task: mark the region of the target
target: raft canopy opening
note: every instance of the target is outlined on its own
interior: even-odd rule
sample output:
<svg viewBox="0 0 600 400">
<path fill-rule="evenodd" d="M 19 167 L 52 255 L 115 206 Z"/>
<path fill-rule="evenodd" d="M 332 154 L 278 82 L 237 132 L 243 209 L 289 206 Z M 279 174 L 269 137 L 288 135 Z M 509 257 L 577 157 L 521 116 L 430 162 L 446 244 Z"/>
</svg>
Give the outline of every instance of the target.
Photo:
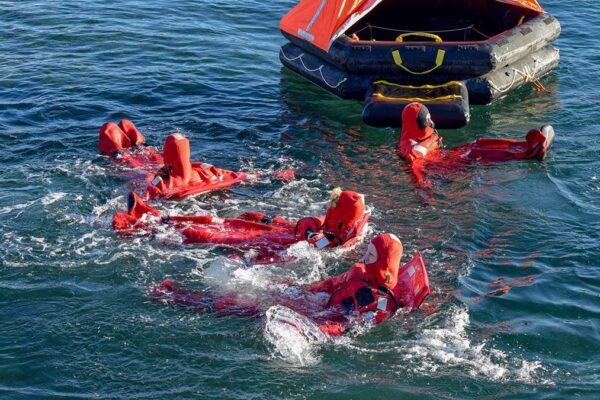
<svg viewBox="0 0 600 400">
<path fill-rule="evenodd" d="M 466 41 L 478 41 L 485 40 L 485 36 L 492 37 L 512 28 L 544 12 L 536 0 L 302 0 L 280 20 L 280 28 L 283 33 L 307 42 L 327 52 L 335 40 L 347 34 L 349 36 L 371 26 L 383 27 L 370 38 L 379 41 L 394 41 L 400 32 L 394 31 L 419 32 L 459 29 L 454 34 L 446 31 L 441 40 Z"/>
<path fill-rule="evenodd" d="M 476 42 L 483 41 L 503 33 L 538 16 L 540 12 L 510 4 L 487 0 L 432 0 L 388 1 L 384 0 L 359 20 L 344 33 L 348 36 L 358 40 L 418 42 L 429 41 L 458 42 Z M 431 35 L 421 35 L 427 32 Z"/>
</svg>

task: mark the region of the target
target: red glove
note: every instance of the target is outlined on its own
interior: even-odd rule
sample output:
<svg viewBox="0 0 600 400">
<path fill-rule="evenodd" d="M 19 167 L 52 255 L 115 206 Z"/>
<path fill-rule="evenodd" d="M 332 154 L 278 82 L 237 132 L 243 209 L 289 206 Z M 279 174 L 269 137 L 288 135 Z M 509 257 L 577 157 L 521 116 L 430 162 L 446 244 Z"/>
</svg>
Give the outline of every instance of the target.
<svg viewBox="0 0 600 400">
<path fill-rule="evenodd" d="M 297 239 L 302 240 L 307 240 L 315 234 L 317 234 L 321 229 L 321 222 L 319 218 L 313 217 L 306 217 L 299 220 L 296 225 L 295 231 L 295 235 Z"/>
</svg>

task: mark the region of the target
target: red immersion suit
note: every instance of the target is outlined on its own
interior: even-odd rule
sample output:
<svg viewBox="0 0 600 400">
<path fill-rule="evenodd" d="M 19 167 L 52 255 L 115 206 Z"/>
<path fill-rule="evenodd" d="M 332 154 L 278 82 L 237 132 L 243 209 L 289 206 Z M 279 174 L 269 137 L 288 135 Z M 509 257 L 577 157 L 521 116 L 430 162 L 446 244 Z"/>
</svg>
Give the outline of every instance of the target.
<svg viewBox="0 0 600 400">
<path fill-rule="evenodd" d="M 322 331 L 333 336 L 341 335 L 352 327 L 357 320 L 366 319 L 377 324 L 392 316 L 400 308 L 411 310 L 417 309 L 429 293 L 429 283 L 426 268 L 419 252 L 404 266 L 400 265 L 403 252 L 402 244 L 396 236 L 391 234 L 383 234 L 374 238 L 370 244 L 362 263 L 354 264 L 347 272 L 303 288 L 305 293 L 316 292 L 325 292 L 330 296 L 326 304 L 309 304 L 311 297 L 299 295 L 289 296 L 285 292 L 276 298 L 270 299 L 272 304 L 263 304 L 255 300 L 249 300 L 235 294 L 217 295 L 192 291 L 180 288 L 171 280 L 164 281 L 157 287 L 153 289 L 153 293 L 157 298 L 178 304 L 189 306 L 200 312 L 214 312 L 222 315 L 253 316 L 257 317 L 264 314 L 264 308 L 278 303 L 308 317 L 318 324 Z"/>
<path fill-rule="evenodd" d="M 193 164 L 190 160 L 190 149 L 189 140 L 179 133 L 170 134 L 165 141 L 162 156 L 153 147 L 143 146 L 144 137 L 130 120 L 122 120 L 119 125 L 109 122 L 101 126 L 99 134 L 99 149 L 102 153 L 113 157 L 119 164 L 150 174 L 147 178 L 148 187 L 144 197 L 149 200 L 157 197 L 178 198 L 224 188 L 240 182 L 247 179 L 259 177 L 264 174 L 249 174 L 242 172 L 236 172 L 217 168 L 210 164 L 198 162 Z M 294 178 L 294 170 L 275 171 L 274 176 L 286 181 Z"/>
<path fill-rule="evenodd" d="M 383 234 L 374 238 L 369 245 L 361 263 L 355 264 L 346 272 L 309 286 L 306 289 L 312 292 L 327 292 L 330 296 L 327 306 L 336 308 L 345 313 L 358 312 L 378 324 L 394 314 L 398 308 L 417 309 L 430 292 L 427 272 L 421 254 L 417 253 L 407 264 L 401 267 L 401 260 L 403 253 L 403 247 L 400 241 L 394 234 Z M 342 333 L 345 327 L 337 323 L 321 325 L 321 329 L 327 333 L 334 334 L 341 329 Z"/>
<path fill-rule="evenodd" d="M 183 236 L 185 243 L 204 243 L 234 247 L 244 250 L 254 249 L 259 252 L 255 262 L 271 262 L 279 260 L 276 253 L 299 241 L 306 240 L 318 248 L 348 246 L 355 242 L 368 220 L 370 213 L 365 207 L 363 196 L 351 191 L 345 191 L 340 193 L 335 205 L 330 206 L 325 217 L 310 217 L 301 219 L 298 223 L 288 221 L 280 217 L 269 218 L 262 212 L 249 212 L 234 218 L 221 218 L 210 216 L 167 216 L 143 202 L 141 198 L 134 193 L 130 193 L 127 213 L 119 212 L 113 217 L 113 229 L 124 235 L 140 232 L 151 232 L 156 230 L 156 224 L 168 224 L 175 227 Z"/>
<path fill-rule="evenodd" d="M 546 125 L 539 129 L 531 129 L 524 140 L 480 138 L 470 143 L 448 150 L 442 149 L 442 139 L 434 128 L 428 109 L 421 103 L 410 103 L 403 111 L 402 117 L 403 123 L 401 135 L 397 150 L 398 154 L 409 162 L 415 178 L 420 186 L 424 186 L 424 172 L 428 165 L 446 166 L 450 167 L 473 162 L 490 162 L 527 159 L 543 160 L 554 139 L 554 131 L 550 125 Z"/>
<path fill-rule="evenodd" d="M 166 138 L 163 149 L 164 165 L 156 174 L 148 187 L 144 197 L 149 200 L 156 197 L 173 198 L 179 198 L 227 187 L 240 182 L 249 178 L 248 174 L 241 172 L 235 172 L 217 168 L 210 164 L 198 162 L 192 163 L 190 159 L 190 146 L 189 141 L 182 133 L 173 133 Z"/>
<path fill-rule="evenodd" d="M 118 125 L 112 122 L 105 123 L 100 129 L 98 147 L 101 153 L 113 157 L 120 164 L 135 169 L 150 173 L 154 171 L 163 164 L 163 157 L 154 148 L 143 145 L 145 138 L 130 120 L 125 119 L 120 121 Z"/>
</svg>

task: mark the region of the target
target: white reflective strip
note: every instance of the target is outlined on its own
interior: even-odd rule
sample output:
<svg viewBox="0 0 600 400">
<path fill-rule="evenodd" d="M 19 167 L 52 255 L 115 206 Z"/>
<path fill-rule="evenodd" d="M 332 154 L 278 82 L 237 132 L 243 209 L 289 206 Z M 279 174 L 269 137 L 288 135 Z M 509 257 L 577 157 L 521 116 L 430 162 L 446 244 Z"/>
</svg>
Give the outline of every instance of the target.
<svg viewBox="0 0 600 400">
<path fill-rule="evenodd" d="M 225 222 L 224 219 L 217 217 L 212 217 L 211 222 L 217 224 L 223 224 Z"/>
<path fill-rule="evenodd" d="M 325 238 L 322 238 L 316 242 L 315 247 L 318 249 L 320 249 L 324 248 L 330 243 L 328 239 L 324 237 Z"/>
<path fill-rule="evenodd" d="M 173 137 L 177 140 L 182 140 L 186 138 L 181 134 L 179 133 L 174 133 L 176 134 L 173 134 Z"/>
<path fill-rule="evenodd" d="M 407 271 L 410 277 L 412 278 L 414 275 L 416 271 L 415 267 L 413 266 L 412 266 L 407 270 L 409 271 Z"/>
<path fill-rule="evenodd" d="M 413 148 L 416 151 L 420 153 L 424 156 L 426 156 L 428 151 L 427 148 L 424 147 L 419 145 L 414 145 Z"/>
<path fill-rule="evenodd" d="M 212 167 L 214 165 L 206 163 L 201 163 L 201 168 L 204 169 L 208 169 Z"/>
<path fill-rule="evenodd" d="M 380 310 L 385 311 L 387 308 L 387 298 L 383 297 L 380 297 L 378 300 L 377 305 L 377 309 Z"/>
<path fill-rule="evenodd" d="M 365 204 L 365 198 L 364 194 L 359 194 L 361 200 L 363 205 Z"/>
<path fill-rule="evenodd" d="M 420 285 L 416 285 L 415 289 L 414 290 L 414 294 L 416 295 L 420 292 L 421 288 Z"/>
<path fill-rule="evenodd" d="M 297 32 L 298 36 L 302 37 L 311 42 L 315 41 L 314 40 L 314 36 L 307 32 L 299 28 Z"/>
<path fill-rule="evenodd" d="M 322 1 L 318 8 L 316 12 L 311 19 L 308 24 L 305 31 L 307 34 L 312 28 L 313 24 L 314 24 L 321 13 L 325 5 L 327 0 L 322 0 Z"/>
<path fill-rule="evenodd" d="M 157 186 L 161 181 L 162 183 L 162 178 L 159 176 L 157 176 L 157 178 L 156 176 L 152 182 L 151 181 L 152 185 Z"/>
</svg>

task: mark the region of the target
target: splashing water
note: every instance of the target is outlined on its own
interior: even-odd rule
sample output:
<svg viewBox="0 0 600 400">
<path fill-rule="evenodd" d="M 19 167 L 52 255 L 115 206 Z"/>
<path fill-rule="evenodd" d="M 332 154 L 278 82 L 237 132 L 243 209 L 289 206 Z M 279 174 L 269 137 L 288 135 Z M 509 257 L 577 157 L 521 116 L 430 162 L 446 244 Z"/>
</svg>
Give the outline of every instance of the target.
<svg viewBox="0 0 600 400">
<path fill-rule="evenodd" d="M 513 381 L 519 381 L 527 383 L 538 383 L 551 384 L 550 380 L 539 378 L 539 373 L 544 370 L 540 361 L 530 361 L 517 357 L 512 357 L 504 351 L 492 348 L 485 340 L 477 344 L 468 332 L 469 322 L 469 315 L 467 310 L 463 308 L 458 308 L 451 311 L 446 321 L 446 326 L 425 329 L 417 333 L 417 338 L 406 343 L 400 349 L 403 358 L 410 361 L 415 370 L 425 375 L 437 372 L 448 367 L 459 368 L 473 377 L 483 377 L 492 381 L 504 382 Z"/>
<path fill-rule="evenodd" d="M 319 362 L 318 350 L 321 345 L 330 341 L 329 336 L 322 332 L 318 325 L 313 322 L 308 318 L 286 307 L 280 305 L 276 305 L 269 308 L 266 313 L 266 320 L 264 332 L 265 339 L 269 342 L 278 356 L 290 363 L 304 366 L 309 365 L 313 365 Z"/>
</svg>

